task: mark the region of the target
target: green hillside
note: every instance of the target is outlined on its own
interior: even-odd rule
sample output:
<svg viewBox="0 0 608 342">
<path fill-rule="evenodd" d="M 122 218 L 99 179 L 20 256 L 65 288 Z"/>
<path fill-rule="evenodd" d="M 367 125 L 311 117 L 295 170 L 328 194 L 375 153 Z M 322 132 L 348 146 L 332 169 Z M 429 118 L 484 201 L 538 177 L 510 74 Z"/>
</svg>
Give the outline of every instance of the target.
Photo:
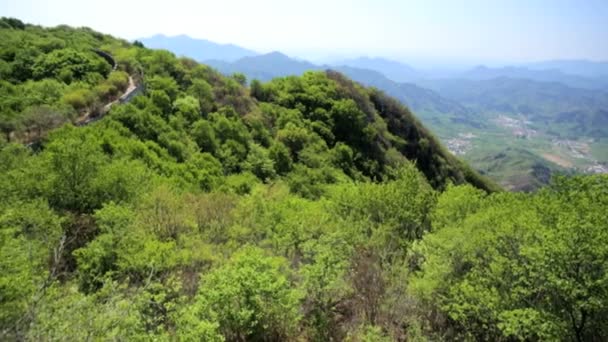
<svg viewBox="0 0 608 342">
<path fill-rule="evenodd" d="M 312 341 L 507 340 L 605 340 L 608 315 L 607 246 L 608 176 L 556 178 L 551 186 L 535 194 L 505 193 L 448 152 L 405 106 L 377 90 L 365 88 L 336 72 L 309 72 L 304 75 L 250 83 L 240 74 L 226 78 L 211 68 L 161 50 L 152 50 L 83 28 L 43 28 L 4 18 L 0 19 L 2 85 L 0 111 L 5 137 L 0 144 L 0 340 Z M 134 80 L 142 94 L 116 102 L 128 86 L 114 81 Z M 116 71 L 97 51 L 107 51 L 118 64 Z"/>
<path fill-rule="evenodd" d="M 67 122 L 75 122 L 82 116 L 98 113 L 104 104 L 117 98 L 129 85 L 128 75 L 138 76 L 137 63 L 129 63 L 128 43 L 86 29 L 77 30 L 64 26 L 48 29 L 31 26 L 24 27 L 22 23 L 5 19 L 1 22 L 0 39 L 0 128 L 6 140 L 31 141 L 38 139 L 43 132 Z M 96 49 L 113 52 L 114 57 L 121 65 L 120 70 L 113 70 L 111 65 Z"/>
</svg>

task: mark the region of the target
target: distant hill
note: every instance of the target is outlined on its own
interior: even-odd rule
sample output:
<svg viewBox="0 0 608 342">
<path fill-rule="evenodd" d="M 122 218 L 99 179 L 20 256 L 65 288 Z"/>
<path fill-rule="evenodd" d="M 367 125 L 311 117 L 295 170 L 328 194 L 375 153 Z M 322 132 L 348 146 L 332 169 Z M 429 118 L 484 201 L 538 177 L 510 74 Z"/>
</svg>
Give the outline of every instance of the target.
<svg viewBox="0 0 608 342">
<path fill-rule="evenodd" d="M 460 75 L 461 78 L 477 80 L 487 80 L 504 77 L 507 78 L 526 79 L 534 81 L 549 82 L 557 82 L 572 87 L 590 89 L 608 89 L 608 77 L 585 77 L 575 74 L 568 74 L 557 68 L 547 69 L 534 69 L 527 67 L 517 67 L 511 66 L 499 68 L 491 68 L 484 66 L 479 66 Z"/>
<path fill-rule="evenodd" d="M 392 81 L 380 73 L 375 71 L 344 66 L 332 67 L 332 68 L 365 85 L 375 87 L 384 91 L 389 95 L 396 98 L 409 107 L 415 112 L 419 113 L 428 112 L 449 114 L 450 113 L 465 117 L 471 114 L 469 110 L 455 101 L 443 97 L 434 91 L 420 87 L 411 83 L 400 83 Z"/>
<path fill-rule="evenodd" d="M 243 73 L 250 79 L 256 79 L 264 81 L 268 81 L 276 77 L 295 75 L 300 75 L 306 71 L 315 70 L 322 70 L 323 68 L 309 62 L 297 60 L 279 52 L 273 52 L 261 55 L 244 57 L 231 63 L 223 60 L 207 60 L 203 62 L 215 68 L 223 74 L 231 74 L 237 72 Z"/>
<path fill-rule="evenodd" d="M 227 61 L 233 61 L 248 56 L 253 56 L 259 53 L 235 45 L 229 44 L 220 44 L 208 40 L 192 38 L 186 35 L 180 35 L 171 37 L 163 35 L 156 35 L 151 37 L 138 39 L 141 42 L 148 48 L 169 50 L 179 56 L 186 56 L 194 59 L 200 61 L 215 59 Z"/>
<path fill-rule="evenodd" d="M 535 114 L 539 115 L 550 112 L 557 113 L 561 111 L 579 109 L 591 109 L 600 107 L 604 108 L 608 107 L 608 93 L 602 91 L 574 88 L 555 82 L 542 82 L 525 79 L 515 79 L 503 77 L 485 80 L 450 79 L 428 81 L 424 84 L 438 92 L 443 96 L 465 104 L 488 110 L 519 112 L 525 114 Z"/>
<path fill-rule="evenodd" d="M 422 88 L 410 83 L 399 83 L 390 79 L 380 72 L 371 70 L 346 66 L 320 66 L 304 61 L 297 60 L 279 52 L 274 52 L 267 54 L 243 58 L 231 63 L 223 61 L 213 60 L 204 62 L 226 75 L 238 72 L 243 73 L 250 79 L 258 79 L 266 82 L 277 77 L 300 75 L 306 71 L 331 69 L 342 73 L 356 81 L 368 86 L 373 86 L 396 98 L 416 112 L 452 113 L 463 116 L 470 114 L 468 110 L 456 102 L 442 97 L 434 91 Z"/>
<path fill-rule="evenodd" d="M 331 63 L 332 66 L 347 66 L 362 69 L 368 69 L 381 73 L 391 80 L 398 82 L 409 82 L 423 77 L 423 74 L 406 64 L 399 62 L 383 58 L 379 58 L 359 57 L 359 58 L 343 60 Z"/>
<path fill-rule="evenodd" d="M 531 69 L 538 70 L 557 69 L 564 73 L 586 77 L 596 78 L 597 77 L 608 77 L 608 61 L 599 62 L 584 60 L 555 60 L 553 61 L 545 61 L 526 64 L 525 66 Z"/>
<path fill-rule="evenodd" d="M 607 121 L 605 117 L 608 107 L 608 92 L 597 90 L 574 88 L 555 82 L 541 82 L 524 79 L 515 79 L 502 77 L 488 80 L 476 80 L 454 79 L 426 81 L 424 85 L 436 91 L 442 96 L 458 102 L 471 109 L 479 112 L 523 115 L 544 130 L 549 131 L 553 129 L 555 133 L 572 137 L 583 135 L 599 137 L 608 137 L 608 125 L 602 124 Z"/>
</svg>

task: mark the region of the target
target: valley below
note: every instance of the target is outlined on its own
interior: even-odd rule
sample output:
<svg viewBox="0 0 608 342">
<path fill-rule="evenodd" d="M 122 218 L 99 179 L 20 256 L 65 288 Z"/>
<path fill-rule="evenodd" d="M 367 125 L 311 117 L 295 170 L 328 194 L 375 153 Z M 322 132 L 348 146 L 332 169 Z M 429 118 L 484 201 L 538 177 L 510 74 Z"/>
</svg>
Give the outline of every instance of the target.
<svg viewBox="0 0 608 342">
<path fill-rule="evenodd" d="M 543 184 L 549 177 L 545 174 L 571 174 L 580 173 L 589 174 L 608 173 L 608 160 L 606 156 L 607 145 L 605 139 L 590 137 L 568 138 L 558 136 L 544 130 L 542 124 L 538 124 L 521 115 L 503 114 L 491 114 L 479 119 L 475 125 L 458 123 L 443 114 L 420 113 L 421 120 L 435 133 L 451 152 L 469 163 L 477 170 L 499 183 L 507 189 L 516 191 L 521 190 L 532 190 Z"/>
</svg>

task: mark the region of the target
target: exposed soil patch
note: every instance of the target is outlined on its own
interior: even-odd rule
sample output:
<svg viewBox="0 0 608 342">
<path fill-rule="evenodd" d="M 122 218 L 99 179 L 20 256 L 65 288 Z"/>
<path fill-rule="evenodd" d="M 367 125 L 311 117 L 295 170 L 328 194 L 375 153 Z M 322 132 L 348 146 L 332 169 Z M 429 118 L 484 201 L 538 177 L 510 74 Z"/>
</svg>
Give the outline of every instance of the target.
<svg viewBox="0 0 608 342">
<path fill-rule="evenodd" d="M 565 168 L 569 168 L 573 167 L 573 164 L 569 161 L 559 156 L 552 154 L 546 153 L 541 154 L 541 156 L 547 160 Z"/>
</svg>

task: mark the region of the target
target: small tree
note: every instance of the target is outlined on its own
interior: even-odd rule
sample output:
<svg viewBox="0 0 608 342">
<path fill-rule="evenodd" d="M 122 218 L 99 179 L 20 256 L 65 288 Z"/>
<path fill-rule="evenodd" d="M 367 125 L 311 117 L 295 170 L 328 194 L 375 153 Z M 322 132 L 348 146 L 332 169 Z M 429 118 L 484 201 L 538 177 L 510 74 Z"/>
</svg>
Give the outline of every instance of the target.
<svg viewBox="0 0 608 342">
<path fill-rule="evenodd" d="M 66 118 L 54 109 L 48 106 L 39 106 L 35 107 L 31 107 L 24 112 L 22 118 L 22 124 L 29 136 L 34 131 L 39 139 L 42 136 L 44 132 L 56 127 L 67 120 Z"/>
<path fill-rule="evenodd" d="M 242 73 L 234 73 L 232 76 L 240 85 L 245 86 L 247 82 L 247 80 L 246 76 Z"/>
<path fill-rule="evenodd" d="M 265 94 L 264 88 L 262 84 L 259 80 L 255 79 L 251 81 L 250 88 L 250 95 L 260 101 L 265 101 L 267 100 Z"/>
<path fill-rule="evenodd" d="M 199 318 L 218 322 L 222 333 L 228 341 L 263 340 L 289 340 L 294 337 L 298 323 L 300 319 L 299 308 L 300 292 L 292 288 L 287 275 L 288 267 L 285 259 L 266 255 L 263 250 L 253 247 L 246 247 L 232 256 L 229 262 L 206 275 L 197 297 L 197 309 Z"/>
<path fill-rule="evenodd" d="M 276 174 L 273 160 L 269 156 L 268 150 L 257 144 L 252 144 L 246 160 L 245 162 L 244 169 L 250 171 L 263 181 L 274 177 Z"/>
<path fill-rule="evenodd" d="M 6 141 L 9 142 L 11 141 L 11 134 L 19 128 L 19 122 L 15 113 L 11 111 L 7 111 L 5 112 L 0 112 L 0 130 L 5 136 Z"/>
</svg>

